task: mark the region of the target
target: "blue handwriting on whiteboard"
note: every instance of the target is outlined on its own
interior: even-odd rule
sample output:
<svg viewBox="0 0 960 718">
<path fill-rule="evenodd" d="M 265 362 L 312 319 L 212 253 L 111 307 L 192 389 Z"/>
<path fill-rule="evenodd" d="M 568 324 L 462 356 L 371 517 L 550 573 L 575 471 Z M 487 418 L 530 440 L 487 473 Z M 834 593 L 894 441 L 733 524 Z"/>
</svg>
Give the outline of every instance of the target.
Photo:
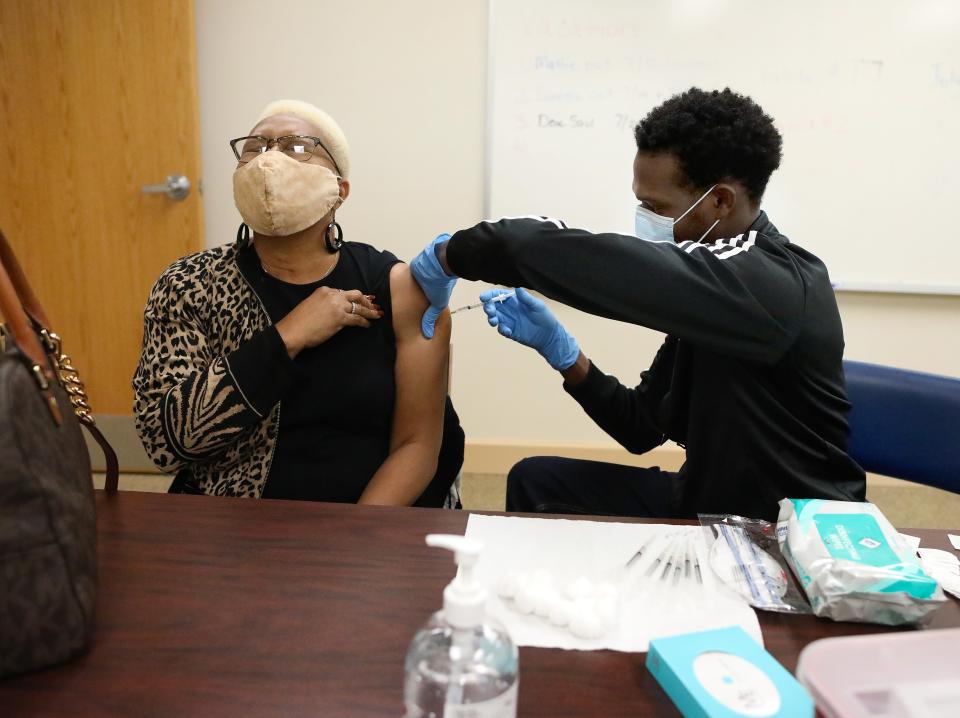
<svg viewBox="0 0 960 718">
<path fill-rule="evenodd" d="M 586 117 L 575 114 L 571 114 L 561 118 L 549 115 L 545 113 L 539 113 L 537 126 L 542 128 L 588 129 L 593 127 L 595 122 L 594 117 Z"/>
<path fill-rule="evenodd" d="M 556 57 L 542 56 L 537 56 L 534 61 L 534 66 L 536 70 L 541 70 L 567 72 L 572 72 L 578 70 L 578 65 L 576 61 L 570 58 L 561 56 Z"/>
</svg>

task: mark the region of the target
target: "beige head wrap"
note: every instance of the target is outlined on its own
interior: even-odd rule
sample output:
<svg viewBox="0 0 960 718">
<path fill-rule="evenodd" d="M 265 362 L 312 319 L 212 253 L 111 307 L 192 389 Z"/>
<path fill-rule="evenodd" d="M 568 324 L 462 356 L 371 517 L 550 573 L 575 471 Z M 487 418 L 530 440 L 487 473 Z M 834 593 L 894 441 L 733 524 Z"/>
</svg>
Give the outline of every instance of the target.
<svg viewBox="0 0 960 718">
<path fill-rule="evenodd" d="M 332 157 L 339 171 L 340 177 L 349 178 L 350 168 L 349 147 L 343 132 L 335 120 L 326 113 L 310 103 L 297 100 L 278 100 L 270 103 L 263 109 L 257 121 L 258 123 L 268 117 L 282 114 L 295 116 L 307 121 L 316 126 L 318 134 L 324 146 Z"/>
</svg>

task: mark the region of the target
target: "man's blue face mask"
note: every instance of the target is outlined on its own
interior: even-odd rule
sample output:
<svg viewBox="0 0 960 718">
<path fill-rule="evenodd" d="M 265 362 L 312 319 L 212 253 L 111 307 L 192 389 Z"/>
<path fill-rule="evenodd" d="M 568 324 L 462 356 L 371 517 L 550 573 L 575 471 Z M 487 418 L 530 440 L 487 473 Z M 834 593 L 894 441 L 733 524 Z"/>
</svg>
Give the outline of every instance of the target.
<svg viewBox="0 0 960 718">
<path fill-rule="evenodd" d="M 641 204 L 637 205 L 635 217 L 635 234 L 638 238 L 655 242 L 675 242 L 673 227 L 688 214 L 707 196 L 712 192 L 717 185 L 713 185 L 682 214 L 676 220 L 656 214 Z M 696 242 L 701 242 L 720 221 L 718 218 L 701 236 Z"/>
</svg>

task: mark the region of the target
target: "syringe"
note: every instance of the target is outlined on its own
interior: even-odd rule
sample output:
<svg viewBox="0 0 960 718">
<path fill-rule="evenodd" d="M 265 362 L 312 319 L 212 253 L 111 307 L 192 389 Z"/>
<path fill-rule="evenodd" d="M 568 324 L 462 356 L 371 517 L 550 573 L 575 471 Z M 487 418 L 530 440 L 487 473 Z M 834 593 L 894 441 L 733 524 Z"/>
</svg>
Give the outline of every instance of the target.
<svg viewBox="0 0 960 718">
<path fill-rule="evenodd" d="M 505 301 L 509 298 L 515 296 L 515 290 L 510 291 L 496 296 L 487 301 L 501 303 Z M 462 311 L 471 310 L 483 306 L 486 302 L 477 302 L 477 303 L 465 305 L 451 311 L 451 315 Z"/>
</svg>

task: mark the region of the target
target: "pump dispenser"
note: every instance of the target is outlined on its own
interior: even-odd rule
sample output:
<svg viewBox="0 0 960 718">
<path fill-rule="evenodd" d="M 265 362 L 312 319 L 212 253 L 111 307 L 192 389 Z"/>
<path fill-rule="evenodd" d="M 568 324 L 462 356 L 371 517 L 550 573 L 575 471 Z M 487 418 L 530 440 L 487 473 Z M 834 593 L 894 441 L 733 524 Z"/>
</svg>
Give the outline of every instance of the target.
<svg viewBox="0 0 960 718">
<path fill-rule="evenodd" d="M 407 718 L 515 718 L 518 686 L 518 651 L 500 622 L 486 614 L 487 591 L 476 578 L 475 569 L 483 546 L 479 541 L 456 535 L 432 534 L 426 537 L 427 545 L 452 550 L 458 568 L 456 575 L 443 591 L 443 606 L 414 637 L 406 658 L 405 705 Z"/>
<path fill-rule="evenodd" d="M 487 592 L 476 580 L 474 570 L 483 546 L 478 541 L 461 536 L 441 534 L 431 534 L 426 537 L 427 546 L 444 548 L 453 551 L 458 570 L 454 579 L 444 590 L 443 612 L 446 619 L 454 628 L 470 628 L 483 622 Z"/>
</svg>

